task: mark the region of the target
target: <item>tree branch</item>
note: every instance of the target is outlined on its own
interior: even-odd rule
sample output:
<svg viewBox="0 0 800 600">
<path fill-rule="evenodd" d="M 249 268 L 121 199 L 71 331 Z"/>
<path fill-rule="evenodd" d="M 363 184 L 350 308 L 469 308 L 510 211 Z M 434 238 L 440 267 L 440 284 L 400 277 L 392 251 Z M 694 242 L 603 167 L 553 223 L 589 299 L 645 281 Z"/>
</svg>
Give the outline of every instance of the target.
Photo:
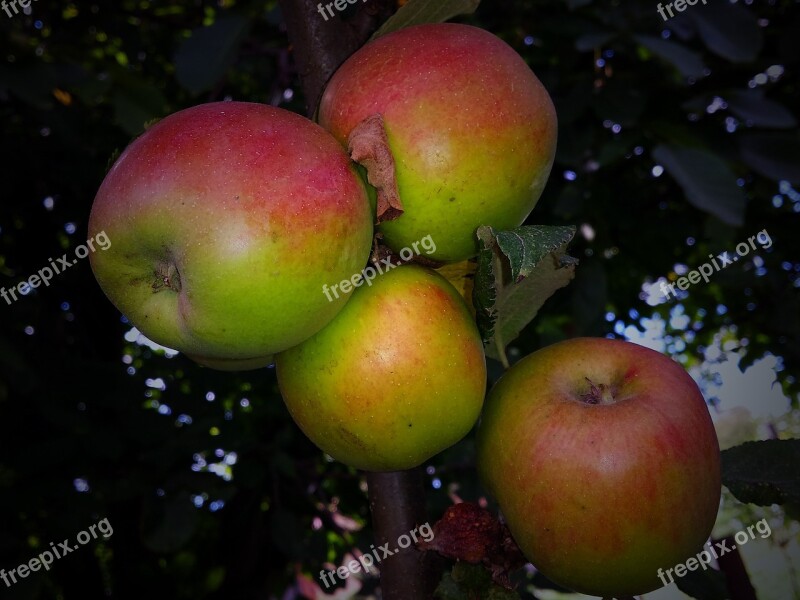
<svg viewBox="0 0 800 600">
<path fill-rule="evenodd" d="M 327 2 L 320 4 L 318 0 L 279 0 L 305 96 L 307 115 L 312 116 L 315 112 L 326 83 L 340 65 L 366 42 L 375 30 L 394 13 L 397 7 L 397 0 L 364 0 L 349 6 L 341 13 L 332 8 L 334 15 L 323 16 Z M 422 470 L 418 468 L 408 471 L 368 474 L 370 505 L 377 546 L 387 545 L 393 554 L 380 563 L 382 597 L 386 600 L 426 600 L 431 597 L 437 582 L 437 571 L 429 553 L 423 554 L 413 546 L 403 549 L 398 549 L 398 539 L 425 523 L 424 482 Z"/>
<path fill-rule="evenodd" d="M 325 85 L 334 72 L 344 61 L 367 41 L 372 34 L 397 9 L 396 0 L 365 0 L 349 6 L 340 13 L 332 5 L 333 17 L 324 9 L 328 2 L 321 3 L 326 19 L 319 9 L 320 0 L 279 0 L 305 96 L 307 113 L 310 117 L 314 114 Z"/>
<path fill-rule="evenodd" d="M 413 540 L 411 546 L 405 549 L 399 549 L 398 540 L 402 535 L 411 538 L 410 532 L 426 522 L 424 480 L 422 467 L 410 470 L 382 473 L 368 473 L 368 481 L 370 505 L 377 547 L 388 544 L 388 549 L 397 553 L 383 559 L 378 565 L 381 570 L 381 588 L 383 600 L 427 600 L 431 598 L 438 582 L 437 570 L 432 553 L 422 553 L 414 547 Z"/>
</svg>

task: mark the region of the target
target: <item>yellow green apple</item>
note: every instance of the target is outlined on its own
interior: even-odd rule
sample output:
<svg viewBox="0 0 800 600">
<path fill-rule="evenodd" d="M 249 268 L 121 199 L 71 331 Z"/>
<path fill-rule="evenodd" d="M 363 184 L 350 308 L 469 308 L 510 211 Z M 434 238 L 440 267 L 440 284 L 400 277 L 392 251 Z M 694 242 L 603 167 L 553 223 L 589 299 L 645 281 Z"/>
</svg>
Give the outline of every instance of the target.
<svg viewBox="0 0 800 600">
<path fill-rule="evenodd" d="M 286 406 L 299 427 L 320 449 L 347 465 L 371 471 L 393 471 L 413 468 L 463 438 L 475 424 L 483 403 L 486 384 L 486 365 L 481 337 L 463 299 L 448 281 L 432 270 L 414 265 L 404 265 L 385 272 L 357 289 L 345 307 L 329 325 L 304 342 L 276 356 L 278 382 Z"/>
</svg>

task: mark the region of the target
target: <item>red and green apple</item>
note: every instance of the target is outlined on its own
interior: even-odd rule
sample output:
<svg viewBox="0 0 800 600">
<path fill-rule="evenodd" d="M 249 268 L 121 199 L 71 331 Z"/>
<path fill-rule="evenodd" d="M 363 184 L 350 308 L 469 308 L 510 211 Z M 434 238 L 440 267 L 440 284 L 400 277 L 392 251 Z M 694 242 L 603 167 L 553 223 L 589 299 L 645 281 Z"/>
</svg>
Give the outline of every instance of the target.
<svg viewBox="0 0 800 600">
<path fill-rule="evenodd" d="M 444 262 L 463 260 L 477 254 L 476 228 L 484 224 L 500 230 L 518 227 L 534 207 L 543 190 L 553 163 L 557 133 L 557 116 L 548 92 L 522 58 L 505 42 L 485 30 L 466 25 L 446 23 L 412 26 L 383 36 L 365 45 L 345 62 L 334 75 L 324 93 L 319 110 L 319 122 L 344 145 L 355 143 L 350 134 L 377 114 L 381 116 L 394 166 L 396 189 L 404 211 L 397 219 L 383 221 L 379 229 L 394 252 L 430 234 L 438 246 L 432 258 Z M 390 166 L 383 164 L 369 177 L 381 179 Z"/>
<path fill-rule="evenodd" d="M 657 570 L 671 568 L 702 548 L 711 531 L 718 511 L 721 490 L 719 445 L 707 406 L 695 382 L 681 366 L 659 352 L 631 343 L 603 338 L 577 338 L 543 348 L 511 366 L 490 392 L 478 431 L 478 467 L 483 481 L 498 503 L 514 538 L 530 562 L 552 581 L 580 593 L 607 597 L 626 597 L 645 593 L 662 586 Z"/>
<path fill-rule="evenodd" d="M 371 211 L 365 189 L 345 151 L 327 131 L 299 115 L 270 106 L 239 102 L 219 102 L 188 108 L 163 119 L 130 144 L 108 173 L 94 200 L 89 223 L 89 236 L 104 230 L 113 244 L 107 251 L 91 253 L 91 265 L 100 286 L 117 308 L 145 335 L 160 344 L 180 350 L 202 364 L 223 369 L 255 368 L 270 363 L 271 356 L 310 337 L 325 325 L 346 305 L 347 293 L 329 302 L 321 287 L 349 278 L 363 267 L 369 255 L 373 230 Z"/>
</svg>

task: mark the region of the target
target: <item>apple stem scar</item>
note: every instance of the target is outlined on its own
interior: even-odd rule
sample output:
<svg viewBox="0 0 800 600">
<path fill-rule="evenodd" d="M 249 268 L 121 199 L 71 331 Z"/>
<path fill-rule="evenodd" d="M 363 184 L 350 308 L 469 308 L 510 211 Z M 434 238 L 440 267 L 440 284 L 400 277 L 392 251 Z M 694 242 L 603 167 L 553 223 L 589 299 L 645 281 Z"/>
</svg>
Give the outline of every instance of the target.
<svg viewBox="0 0 800 600">
<path fill-rule="evenodd" d="M 152 288 L 155 294 L 165 288 L 170 289 L 177 293 L 181 291 L 181 281 L 180 274 L 175 265 L 171 263 L 166 264 L 161 263 L 155 271 L 156 280 L 152 283 Z"/>
<path fill-rule="evenodd" d="M 615 401 L 616 388 L 612 384 L 611 386 L 603 384 L 595 385 L 587 376 L 585 379 L 590 384 L 590 392 L 581 395 L 581 398 L 585 403 L 594 405 L 597 404 L 613 404 Z"/>
</svg>

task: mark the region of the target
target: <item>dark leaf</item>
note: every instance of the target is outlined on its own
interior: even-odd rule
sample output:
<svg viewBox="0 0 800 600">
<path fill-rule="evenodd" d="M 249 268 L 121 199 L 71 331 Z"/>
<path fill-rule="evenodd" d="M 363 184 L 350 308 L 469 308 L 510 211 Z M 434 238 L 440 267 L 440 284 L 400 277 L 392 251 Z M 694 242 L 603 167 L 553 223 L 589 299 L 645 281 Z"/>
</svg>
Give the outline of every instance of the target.
<svg viewBox="0 0 800 600">
<path fill-rule="evenodd" d="M 118 89 L 113 93 L 112 101 L 116 121 L 129 135 L 134 136 L 144 132 L 145 124 L 156 118 L 163 116 L 167 108 L 167 102 L 160 90 L 156 87 L 142 80 L 128 77 L 119 82 Z"/>
<path fill-rule="evenodd" d="M 738 90 L 724 95 L 731 111 L 742 119 L 748 121 L 753 125 L 768 128 L 792 128 L 797 125 L 797 121 L 790 111 L 780 103 L 765 98 L 761 90 Z"/>
<path fill-rule="evenodd" d="M 439 23 L 444 22 L 456 16 L 474 13 L 480 4 L 480 0 L 410 0 L 403 6 L 374 33 L 371 39 L 411 26 L 428 23 Z"/>
<path fill-rule="evenodd" d="M 712 0 L 708 5 L 696 7 L 686 11 L 686 15 L 693 23 L 705 45 L 714 53 L 735 63 L 752 62 L 760 51 L 763 44 L 761 29 L 755 16 L 740 4 L 732 4 L 728 2 Z"/>
<path fill-rule="evenodd" d="M 601 121 L 610 120 L 625 127 L 629 127 L 636 124 L 645 107 L 645 97 L 643 93 L 634 87 L 628 82 L 616 82 L 612 81 L 598 94 L 593 103 L 593 108 Z"/>
<path fill-rule="evenodd" d="M 175 62 L 177 80 L 188 91 L 195 94 L 211 89 L 224 75 L 235 59 L 237 52 L 249 29 L 249 20 L 243 16 L 233 15 L 221 18 L 209 26 L 195 29 L 189 38 L 182 43 L 177 53 Z"/>
<path fill-rule="evenodd" d="M 742 502 L 766 506 L 773 504 L 800 503 L 800 472 L 797 467 L 800 462 L 800 438 L 789 440 L 770 440 L 745 443 L 722 452 L 722 482 Z"/>
<path fill-rule="evenodd" d="M 737 226 L 742 224 L 745 205 L 745 196 L 743 190 L 736 184 L 736 177 L 726 162 L 713 153 L 699 149 L 665 145 L 661 144 L 654 149 L 653 156 L 681 186 L 689 202 L 696 207 L 715 216 L 727 224 Z"/>
<path fill-rule="evenodd" d="M 633 37 L 638 43 L 662 59 L 670 63 L 685 77 L 691 77 L 698 78 L 704 76 L 705 65 L 700 55 L 688 49 L 679 43 L 667 41 L 653 36 L 643 35 L 637 35 Z"/>
<path fill-rule="evenodd" d="M 742 160 L 751 168 L 758 173 L 775 181 L 786 180 L 794 184 L 800 184 L 800 139 L 795 135 L 784 133 L 751 133 L 744 135 L 740 138 L 739 147 Z"/>
<path fill-rule="evenodd" d="M 702 95 L 695 96 L 683 102 L 681 106 L 685 111 L 700 114 L 704 113 L 711 100 L 711 96 L 708 94 L 700 94 Z"/>
<path fill-rule="evenodd" d="M 54 91 L 59 85 L 71 88 L 85 83 L 88 79 L 85 72 L 81 68 L 65 64 L 50 64 L 38 63 L 24 68 L 4 65 L 0 67 L 0 91 L 7 90 L 25 102 L 42 110 L 47 110 L 54 105 Z"/>
</svg>

